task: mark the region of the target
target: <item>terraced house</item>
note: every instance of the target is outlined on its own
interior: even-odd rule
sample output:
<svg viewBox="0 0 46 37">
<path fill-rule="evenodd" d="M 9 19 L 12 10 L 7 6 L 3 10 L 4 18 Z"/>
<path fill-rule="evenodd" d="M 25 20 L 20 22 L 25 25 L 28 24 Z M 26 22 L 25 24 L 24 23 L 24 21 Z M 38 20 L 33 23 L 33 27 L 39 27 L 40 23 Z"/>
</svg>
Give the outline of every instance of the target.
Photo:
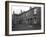
<svg viewBox="0 0 46 37">
<path fill-rule="evenodd" d="M 21 14 L 14 14 L 14 12 L 13 10 L 12 21 L 13 27 L 12 25 L 13 29 L 14 30 L 21 29 L 19 30 L 23 29 L 23 30 L 26 29 L 35 29 L 33 28 L 38 29 L 40 29 L 41 22 L 40 24 L 41 20 L 40 22 L 41 18 L 41 8 L 39 7 L 33 7 L 35 8 L 31 8 L 27 11 L 22 12 L 22 10 L 20 10 L 21 12 Z M 25 27 L 26 28 L 24 28 L 24 27 Z"/>
</svg>

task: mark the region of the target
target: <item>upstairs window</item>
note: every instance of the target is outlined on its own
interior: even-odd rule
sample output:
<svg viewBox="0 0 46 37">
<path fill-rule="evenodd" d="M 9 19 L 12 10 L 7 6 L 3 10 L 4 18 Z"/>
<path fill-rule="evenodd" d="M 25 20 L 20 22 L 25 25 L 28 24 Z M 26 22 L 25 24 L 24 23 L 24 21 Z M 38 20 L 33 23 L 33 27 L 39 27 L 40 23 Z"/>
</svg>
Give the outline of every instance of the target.
<svg viewBox="0 0 46 37">
<path fill-rule="evenodd" d="M 34 15 L 37 14 L 37 9 L 34 9 Z"/>
</svg>

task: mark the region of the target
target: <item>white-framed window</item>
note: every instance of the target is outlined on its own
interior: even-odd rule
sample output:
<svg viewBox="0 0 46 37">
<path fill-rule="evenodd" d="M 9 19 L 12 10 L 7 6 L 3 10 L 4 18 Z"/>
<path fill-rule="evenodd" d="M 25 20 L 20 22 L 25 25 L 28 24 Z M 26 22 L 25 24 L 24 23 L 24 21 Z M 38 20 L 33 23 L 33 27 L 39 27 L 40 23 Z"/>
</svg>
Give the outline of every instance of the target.
<svg viewBox="0 0 46 37">
<path fill-rule="evenodd" d="M 34 9 L 34 14 L 37 14 L 37 9 Z"/>
</svg>

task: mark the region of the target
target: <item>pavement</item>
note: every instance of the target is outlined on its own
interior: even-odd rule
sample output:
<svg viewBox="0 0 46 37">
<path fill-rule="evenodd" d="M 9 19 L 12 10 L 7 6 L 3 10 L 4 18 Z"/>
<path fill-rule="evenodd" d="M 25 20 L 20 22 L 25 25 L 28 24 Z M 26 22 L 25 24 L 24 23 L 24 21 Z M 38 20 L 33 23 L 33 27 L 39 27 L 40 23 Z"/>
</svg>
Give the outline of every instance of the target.
<svg viewBox="0 0 46 37">
<path fill-rule="evenodd" d="M 24 30 L 37 30 L 41 28 L 41 26 L 39 25 L 28 25 L 24 24 L 26 25 L 22 24 L 16 24 L 18 25 L 13 25 L 12 28 L 13 31 Z"/>
</svg>

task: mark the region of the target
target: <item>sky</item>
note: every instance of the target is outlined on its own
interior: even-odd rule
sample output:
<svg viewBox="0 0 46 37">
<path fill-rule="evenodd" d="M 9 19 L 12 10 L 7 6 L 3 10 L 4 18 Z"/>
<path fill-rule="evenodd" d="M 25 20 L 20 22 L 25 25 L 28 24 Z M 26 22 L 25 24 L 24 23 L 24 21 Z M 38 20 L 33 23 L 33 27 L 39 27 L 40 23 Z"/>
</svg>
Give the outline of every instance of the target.
<svg viewBox="0 0 46 37">
<path fill-rule="evenodd" d="M 17 5 L 13 5 L 15 6 L 12 6 L 12 12 L 13 10 L 15 14 L 20 14 L 22 9 L 22 12 L 29 10 L 30 7 L 28 6 Z"/>
<path fill-rule="evenodd" d="M 13 15 L 13 10 L 15 14 L 21 14 L 21 9 L 23 13 L 25 11 L 26 11 L 30 9 L 30 6 L 32 8 L 37 7 L 41 7 L 41 5 L 35 4 L 24 4 L 16 3 L 12 3 L 11 6 L 12 13 Z"/>
</svg>

